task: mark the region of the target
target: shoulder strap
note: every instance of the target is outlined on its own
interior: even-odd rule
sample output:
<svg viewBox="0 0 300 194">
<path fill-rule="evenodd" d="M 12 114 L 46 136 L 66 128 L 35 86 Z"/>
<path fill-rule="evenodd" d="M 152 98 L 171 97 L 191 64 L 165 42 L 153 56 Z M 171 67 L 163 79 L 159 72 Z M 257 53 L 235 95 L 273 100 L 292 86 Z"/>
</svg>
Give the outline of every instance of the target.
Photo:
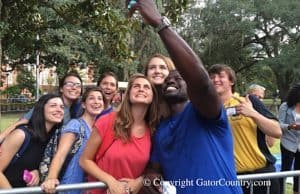
<svg viewBox="0 0 300 194">
<path fill-rule="evenodd" d="M 83 122 L 81 118 L 78 119 L 78 120 L 80 124 L 80 131 L 78 139 L 74 142 L 70 152 L 68 153 L 73 156 L 79 149 L 81 147 L 85 134 L 85 132 L 84 123 L 81 122 Z"/>
<path fill-rule="evenodd" d="M 21 147 L 15 155 L 11 161 L 11 164 L 16 162 L 18 158 L 20 158 L 27 148 L 30 142 L 30 140 L 31 138 L 27 128 L 23 125 L 22 126 L 18 126 L 18 129 L 22 129 L 22 130 L 25 134 L 25 138 L 23 143 Z"/>
<path fill-rule="evenodd" d="M 103 137 L 101 137 L 102 143 L 101 141 L 100 149 L 96 156 L 96 162 L 100 161 L 99 160 L 105 153 L 113 143 L 115 139 L 113 131 L 113 127 L 115 120 L 115 112 L 113 112 L 111 113 L 107 115 L 106 114 L 107 118 L 106 124 L 101 127 L 105 127 L 105 133 Z M 102 118 L 104 118 L 103 116 Z"/>
</svg>

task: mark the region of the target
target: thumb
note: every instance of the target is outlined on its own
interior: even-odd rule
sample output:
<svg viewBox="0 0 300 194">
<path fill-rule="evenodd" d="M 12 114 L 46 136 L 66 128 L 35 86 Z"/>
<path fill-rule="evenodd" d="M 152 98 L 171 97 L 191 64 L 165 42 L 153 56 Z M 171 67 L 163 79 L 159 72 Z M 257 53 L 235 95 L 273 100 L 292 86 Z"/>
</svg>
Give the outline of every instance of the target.
<svg viewBox="0 0 300 194">
<path fill-rule="evenodd" d="M 245 97 L 245 101 L 247 102 L 251 102 L 249 98 L 249 94 L 248 93 Z"/>
<path fill-rule="evenodd" d="M 128 178 L 122 178 L 120 179 L 119 180 L 119 181 L 124 182 L 129 182 L 130 179 Z"/>
</svg>

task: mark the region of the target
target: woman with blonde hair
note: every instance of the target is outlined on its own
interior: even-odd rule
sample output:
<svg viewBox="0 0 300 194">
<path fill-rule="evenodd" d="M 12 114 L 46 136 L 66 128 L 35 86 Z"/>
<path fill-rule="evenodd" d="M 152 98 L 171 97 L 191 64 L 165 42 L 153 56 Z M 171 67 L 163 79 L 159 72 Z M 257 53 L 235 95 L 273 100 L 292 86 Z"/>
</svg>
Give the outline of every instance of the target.
<svg viewBox="0 0 300 194">
<path fill-rule="evenodd" d="M 158 53 L 156 53 L 149 58 L 144 67 L 144 75 L 146 75 L 151 82 L 156 86 L 162 85 L 165 79 L 168 75 L 170 71 L 175 69 L 175 67 L 172 60 L 170 58 Z"/>
<path fill-rule="evenodd" d="M 155 53 L 157 54 L 152 55 L 146 63 L 144 69 L 144 75 L 154 84 L 156 89 L 157 89 L 159 98 L 159 119 L 165 118 L 169 116 L 170 114 L 169 108 L 162 97 L 162 85 L 169 74 L 170 71 L 175 69 L 174 63 L 173 62 L 170 58 L 165 56 L 161 54 Z"/>
<path fill-rule="evenodd" d="M 95 129 L 93 130 L 80 159 L 80 166 L 91 176 L 90 181 L 102 181 L 108 186 L 107 190 L 111 193 L 129 193 L 129 190 L 136 194 L 142 186 L 143 179 L 142 174 L 150 157 L 151 141 L 151 137 L 158 122 L 157 112 L 158 96 L 156 90 L 149 80 L 143 74 L 135 74 L 130 78 L 124 99 L 118 110 L 103 116 L 98 119 L 95 124 Z M 90 193 L 105 193 L 105 190 L 94 190 Z"/>
</svg>

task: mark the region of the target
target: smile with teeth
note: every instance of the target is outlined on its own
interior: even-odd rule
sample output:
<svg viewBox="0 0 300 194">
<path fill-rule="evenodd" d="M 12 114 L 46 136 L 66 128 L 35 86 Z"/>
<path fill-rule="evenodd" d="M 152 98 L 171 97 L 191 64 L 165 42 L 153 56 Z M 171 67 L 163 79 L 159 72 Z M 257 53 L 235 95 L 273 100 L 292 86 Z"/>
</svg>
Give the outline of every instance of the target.
<svg viewBox="0 0 300 194">
<path fill-rule="evenodd" d="M 113 93 L 108 92 L 104 92 L 104 95 L 109 96 Z"/>
<path fill-rule="evenodd" d="M 147 97 L 143 94 L 137 94 L 136 97 Z"/>
<path fill-rule="evenodd" d="M 69 92 L 70 95 L 77 95 L 79 93 L 75 92 Z"/>
<path fill-rule="evenodd" d="M 177 90 L 177 88 L 173 86 L 168 86 L 166 89 L 166 91 L 173 91 Z"/>
<path fill-rule="evenodd" d="M 59 119 L 63 117 L 62 114 L 53 114 L 54 117 Z"/>
</svg>

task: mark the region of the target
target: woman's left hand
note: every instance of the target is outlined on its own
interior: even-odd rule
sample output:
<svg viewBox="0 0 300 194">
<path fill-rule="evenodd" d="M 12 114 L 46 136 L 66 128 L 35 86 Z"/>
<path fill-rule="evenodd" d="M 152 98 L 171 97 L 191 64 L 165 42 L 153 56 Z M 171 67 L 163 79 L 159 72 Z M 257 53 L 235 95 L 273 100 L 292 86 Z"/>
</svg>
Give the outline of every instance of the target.
<svg viewBox="0 0 300 194">
<path fill-rule="evenodd" d="M 127 194 L 137 194 L 139 192 L 143 185 L 142 178 L 138 177 L 140 178 L 135 179 L 123 178 L 119 180 L 122 181 L 123 181 L 127 183 L 129 189 L 129 193 Z"/>
<path fill-rule="evenodd" d="M 33 170 L 29 172 L 32 174 L 32 178 L 31 181 L 26 185 L 29 186 L 35 186 L 39 185 L 40 177 L 39 179 L 39 174 L 38 170 Z"/>
</svg>

